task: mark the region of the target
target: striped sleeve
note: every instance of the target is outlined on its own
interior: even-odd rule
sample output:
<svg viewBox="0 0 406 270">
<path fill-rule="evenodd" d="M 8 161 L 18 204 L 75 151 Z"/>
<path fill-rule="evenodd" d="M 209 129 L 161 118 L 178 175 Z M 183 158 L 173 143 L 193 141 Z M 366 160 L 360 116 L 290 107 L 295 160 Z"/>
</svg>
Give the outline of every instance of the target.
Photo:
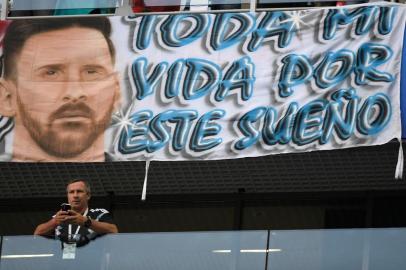
<svg viewBox="0 0 406 270">
<path fill-rule="evenodd" d="M 3 141 L 4 137 L 11 131 L 14 125 L 14 123 L 13 119 L 8 117 L 0 116 L 0 142 Z"/>
</svg>

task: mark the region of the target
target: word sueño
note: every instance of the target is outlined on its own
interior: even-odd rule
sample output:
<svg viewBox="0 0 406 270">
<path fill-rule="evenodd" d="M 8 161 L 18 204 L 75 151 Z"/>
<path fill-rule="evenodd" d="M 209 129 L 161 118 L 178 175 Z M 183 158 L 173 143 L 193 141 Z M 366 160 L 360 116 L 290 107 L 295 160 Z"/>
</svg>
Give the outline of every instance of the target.
<svg viewBox="0 0 406 270">
<path fill-rule="evenodd" d="M 350 50 L 326 51 L 321 61 L 315 62 L 307 56 L 298 52 L 286 54 L 281 61 L 279 70 L 277 95 L 282 100 L 289 98 L 297 86 L 311 82 L 316 88 L 332 91 L 330 98 L 319 98 L 301 106 L 296 101 L 286 104 L 284 112 L 277 112 L 273 106 L 255 108 L 246 113 L 241 113 L 233 126 L 238 136 L 232 145 L 232 151 L 239 152 L 259 143 L 267 149 L 274 145 L 291 143 L 301 146 L 316 142 L 320 144 L 327 144 L 333 136 L 342 141 L 351 137 L 354 133 L 367 136 L 376 134 L 385 128 L 391 119 L 392 107 L 390 98 L 384 93 L 376 93 L 364 99 L 358 96 L 356 88 L 333 90 L 351 75 L 355 86 L 362 87 L 371 83 L 391 83 L 394 79 L 394 75 L 379 68 L 391 59 L 393 53 L 390 47 L 379 43 L 368 42 L 360 45 L 356 52 Z M 256 18 L 250 14 L 220 14 L 215 16 L 203 14 L 194 14 L 165 16 L 160 21 L 156 15 L 127 20 L 138 23 L 133 45 L 135 51 L 142 51 L 151 45 L 153 33 L 157 33 L 159 42 L 162 47 L 176 49 L 187 45 L 205 36 L 210 51 L 218 51 L 244 42 L 244 51 L 249 54 L 236 60 L 223 71 L 220 64 L 198 58 L 179 59 L 171 64 L 165 61 L 154 63 L 150 71 L 147 71 L 148 59 L 142 56 L 134 60 L 129 71 L 129 75 L 135 98 L 141 100 L 155 93 L 159 84 L 163 84 L 164 88 L 160 91 L 161 101 L 170 102 L 178 98 L 184 103 L 210 95 L 212 103 L 217 104 L 223 101 L 233 92 L 238 92 L 238 102 L 241 106 L 252 98 L 255 81 L 255 64 L 249 55 L 272 39 L 278 49 L 287 48 L 296 32 L 295 25 L 289 18 L 288 12 L 263 12 Z M 215 122 L 227 116 L 227 110 L 216 109 L 199 116 L 195 110 L 166 110 L 154 116 L 152 112 L 147 110 L 131 113 L 132 126 L 121 133 L 118 149 L 121 154 L 153 153 L 167 146 L 174 154 L 185 151 L 192 155 L 201 155 L 212 151 L 224 141 L 221 135 L 222 126 Z M 366 35 L 373 30 L 382 38 L 392 31 L 395 12 L 394 7 L 380 7 L 368 6 L 350 10 L 344 9 L 328 10 L 323 17 L 320 36 L 324 43 L 334 39 L 340 27 L 347 26 L 352 27 L 352 33 L 356 36 Z M 185 35 L 178 35 L 183 20 L 193 21 L 193 28 Z M 239 27 L 230 34 L 227 28 L 231 21 L 238 21 Z M 201 77 L 208 78 L 203 85 L 195 83 Z"/>
</svg>

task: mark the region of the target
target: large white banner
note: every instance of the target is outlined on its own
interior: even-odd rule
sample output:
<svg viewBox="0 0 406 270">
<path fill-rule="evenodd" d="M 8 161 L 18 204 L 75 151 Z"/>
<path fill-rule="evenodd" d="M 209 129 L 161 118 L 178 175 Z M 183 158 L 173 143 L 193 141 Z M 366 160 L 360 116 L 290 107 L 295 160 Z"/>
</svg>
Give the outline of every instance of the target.
<svg viewBox="0 0 406 270">
<path fill-rule="evenodd" d="M 78 161 L 227 159 L 283 153 L 333 149 L 382 144 L 401 136 L 399 95 L 400 91 L 400 68 L 406 8 L 402 5 L 382 3 L 337 8 L 251 13 L 194 14 L 125 17 L 114 17 L 110 19 L 112 31 L 103 32 L 90 22 L 96 18 L 86 18 L 67 26 L 43 28 L 37 19 L 40 30 L 25 40 L 20 50 L 9 53 L 9 59 L 18 59 L 17 64 L 8 66 L 6 57 L 1 99 L 2 129 L 4 149 L 3 160 L 24 161 Z M 12 22 L 8 29 L 16 36 L 18 26 Z M 4 124 L 14 118 L 14 124 Z M 107 20 L 103 29 L 110 28 Z"/>
</svg>

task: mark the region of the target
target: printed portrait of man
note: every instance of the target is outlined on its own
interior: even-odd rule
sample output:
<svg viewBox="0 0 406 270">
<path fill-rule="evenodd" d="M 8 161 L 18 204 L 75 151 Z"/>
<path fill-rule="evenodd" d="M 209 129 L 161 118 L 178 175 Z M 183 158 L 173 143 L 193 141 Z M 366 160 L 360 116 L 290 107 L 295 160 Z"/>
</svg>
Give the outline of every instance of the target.
<svg viewBox="0 0 406 270">
<path fill-rule="evenodd" d="M 14 126 L 12 137 L 12 161 L 34 161 L 38 162 L 57 161 L 105 161 L 104 144 L 104 133 L 111 121 L 112 113 L 117 111 L 120 101 L 120 88 L 118 75 L 115 69 L 115 49 L 110 38 L 111 28 L 109 20 L 104 17 L 94 17 L 92 18 L 65 18 L 61 20 L 50 19 L 16 20 L 9 25 L 4 39 L 3 50 L 3 75 L 0 82 L 0 115 L 14 118 Z"/>
</svg>

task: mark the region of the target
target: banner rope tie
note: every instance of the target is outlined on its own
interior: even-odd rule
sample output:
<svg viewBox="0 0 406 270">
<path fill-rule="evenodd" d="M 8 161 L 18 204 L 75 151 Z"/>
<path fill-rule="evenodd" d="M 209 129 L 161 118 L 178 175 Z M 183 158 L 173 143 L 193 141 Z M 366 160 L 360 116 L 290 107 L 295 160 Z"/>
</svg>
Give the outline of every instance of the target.
<svg viewBox="0 0 406 270">
<path fill-rule="evenodd" d="M 145 169 L 145 176 L 143 186 L 141 200 L 144 201 L 146 200 L 146 192 L 147 186 L 148 174 L 149 170 L 150 160 L 148 160 L 150 159 L 146 160 Z"/>
<path fill-rule="evenodd" d="M 398 140 L 400 144 L 399 145 L 398 159 L 395 172 L 395 179 L 402 179 L 403 177 L 404 160 L 404 156 L 402 143 L 402 139 L 400 137 Z"/>
</svg>

